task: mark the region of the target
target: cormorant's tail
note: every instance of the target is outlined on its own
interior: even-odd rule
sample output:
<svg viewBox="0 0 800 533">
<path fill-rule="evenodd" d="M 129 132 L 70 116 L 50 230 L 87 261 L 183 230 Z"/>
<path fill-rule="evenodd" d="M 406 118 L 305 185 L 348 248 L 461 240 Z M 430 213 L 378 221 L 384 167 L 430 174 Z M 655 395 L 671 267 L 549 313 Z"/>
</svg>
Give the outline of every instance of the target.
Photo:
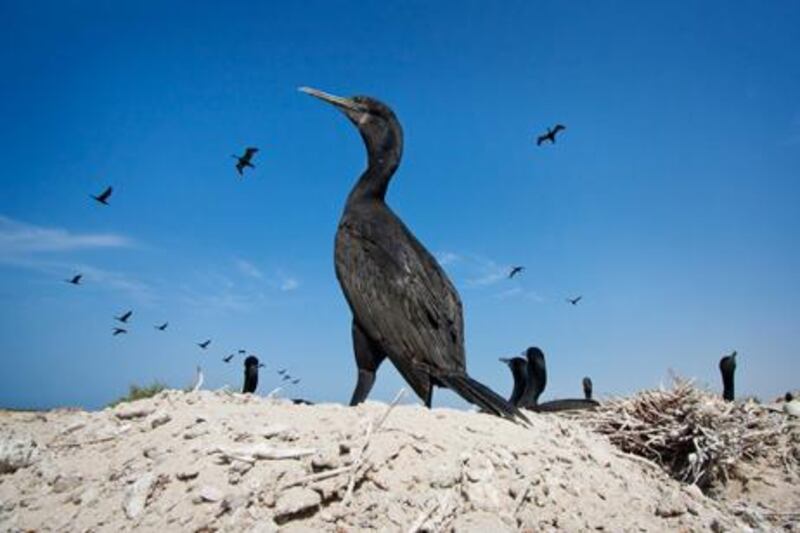
<svg viewBox="0 0 800 533">
<path fill-rule="evenodd" d="M 574 410 L 594 409 L 600 405 L 597 401 L 589 399 L 561 399 L 537 404 L 529 409 L 538 412 L 556 412 Z"/>
<path fill-rule="evenodd" d="M 436 376 L 437 380 L 466 400 L 491 413 L 514 422 L 521 422 L 526 425 L 530 423 L 526 416 L 516 407 L 486 386 L 466 375 L 454 375 Z"/>
</svg>

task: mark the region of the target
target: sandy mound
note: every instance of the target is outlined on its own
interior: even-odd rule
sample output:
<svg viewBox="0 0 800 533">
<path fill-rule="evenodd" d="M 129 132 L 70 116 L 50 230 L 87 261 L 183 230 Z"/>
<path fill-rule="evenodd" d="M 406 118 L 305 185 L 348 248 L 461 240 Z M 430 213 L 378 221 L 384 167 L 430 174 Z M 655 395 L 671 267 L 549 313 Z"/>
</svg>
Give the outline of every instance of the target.
<svg viewBox="0 0 800 533">
<path fill-rule="evenodd" d="M 118 530 L 255 531 L 455 530 L 460 531 L 569 530 L 642 531 L 745 530 L 749 527 L 724 504 L 705 497 L 695 486 L 683 485 L 646 460 L 624 454 L 579 421 L 550 415 L 532 416 L 532 428 L 525 428 L 482 414 L 445 409 L 427 410 L 419 406 L 370 403 L 354 408 L 330 404 L 306 406 L 258 397 L 207 391 L 188 393 L 168 390 L 155 397 L 100 412 L 64 411 L 41 413 L 0 413 L 0 530 L 107 531 Z"/>
</svg>

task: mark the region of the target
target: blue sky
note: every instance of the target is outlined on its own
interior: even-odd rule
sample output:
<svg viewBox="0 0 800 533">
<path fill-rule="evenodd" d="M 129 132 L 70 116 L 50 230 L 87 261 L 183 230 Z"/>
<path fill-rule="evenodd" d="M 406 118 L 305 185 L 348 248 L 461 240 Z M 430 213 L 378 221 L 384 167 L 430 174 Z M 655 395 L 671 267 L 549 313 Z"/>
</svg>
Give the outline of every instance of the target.
<svg viewBox="0 0 800 533">
<path fill-rule="evenodd" d="M 305 84 L 342 95 L 368 94 L 391 105 L 403 124 L 406 142 L 402 164 L 389 190 L 388 202 L 429 249 L 440 257 L 464 301 L 468 365 L 471 375 L 507 395 L 511 376 L 496 359 L 539 344 L 548 356 L 548 398 L 579 395 L 581 377 L 591 374 L 598 395 L 624 394 L 667 381 L 669 368 L 719 390 L 718 358 L 734 348 L 740 352 L 737 392 L 772 398 L 797 385 L 800 372 L 800 60 L 800 6 L 795 2 L 509 2 L 500 8 L 491 2 L 325 2 L 3 2 L 0 6 L 0 322 L 0 406 L 25 407 L 64 405 L 102 406 L 133 384 L 159 379 L 183 387 L 202 363 L 209 386 L 241 385 L 241 363 L 223 364 L 220 358 L 241 347 L 256 352 L 267 365 L 260 391 L 276 386 L 275 368 L 284 367 L 304 380 L 290 394 L 320 401 L 348 401 L 355 379 L 347 308 L 333 273 L 333 237 L 345 197 L 364 165 L 364 150 L 355 128 L 335 110 L 295 90 Z M 239 180 L 229 156 L 249 145 L 259 146 L 255 170 Z M 372 398 L 388 400 L 402 384 L 388 363 L 381 368 Z M 568 125 L 557 145 L 537 148 L 532 141 L 555 121 Z M 134 309 L 129 336 L 112 338 L 113 314 Z M 107 209 L 88 199 L 108 185 L 116 187 Z M 435 405 L 461 405 L 451 393 L 436 391 Z M 518 279 L 503 279 L 511 263 L 528 267 Z M 80 270 L 86 284 L 76 288 L 61 281 Z M 568 306 L 565 296 L 584 294 L 579 306 Z M 167 319 L 171 326 L 162 334 L 151 326 Z M 213 338 L 207 353 L 194 345 Z"/>
</svg>

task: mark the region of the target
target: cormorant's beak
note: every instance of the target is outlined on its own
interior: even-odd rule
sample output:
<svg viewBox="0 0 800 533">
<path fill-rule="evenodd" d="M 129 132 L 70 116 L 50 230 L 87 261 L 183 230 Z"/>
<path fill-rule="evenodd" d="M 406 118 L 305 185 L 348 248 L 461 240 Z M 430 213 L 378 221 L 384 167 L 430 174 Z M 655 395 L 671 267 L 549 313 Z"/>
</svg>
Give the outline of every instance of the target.
<svg viewBox="0 0 800 533">
<path fill-rule="evenodd" d="M 510 358 L 499 358 L 499 361 L 504 363 L 508 364 L 513 360 Z"/>
<path fill-rule="evenodd" d="M 322 100 L 345 110 L 360 112 L 363 110 L 359 104 L 348 98 L 337 96 L 315 89 L 308 87 L 299 87 L 298 90 Z"/>
</svg>

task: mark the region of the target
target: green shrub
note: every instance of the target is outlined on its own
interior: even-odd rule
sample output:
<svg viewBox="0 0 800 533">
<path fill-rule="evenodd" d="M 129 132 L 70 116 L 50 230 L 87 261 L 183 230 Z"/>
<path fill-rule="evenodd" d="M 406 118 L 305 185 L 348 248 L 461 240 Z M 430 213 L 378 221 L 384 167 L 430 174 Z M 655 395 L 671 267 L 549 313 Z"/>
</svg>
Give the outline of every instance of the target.
<svg viewBox="0 0 800 533">
<path fill-rule="evenodd" d="M 108 406 L 113 407 L 125 402 L 130 402 L 151 397 L 168 388 L 167 385 L 159 381 L 155 381 L 151 384 L 146 386 L 139 386 L 135 384 L 130 385 L 128 394 L 108 404 Z"/>
</svg>

